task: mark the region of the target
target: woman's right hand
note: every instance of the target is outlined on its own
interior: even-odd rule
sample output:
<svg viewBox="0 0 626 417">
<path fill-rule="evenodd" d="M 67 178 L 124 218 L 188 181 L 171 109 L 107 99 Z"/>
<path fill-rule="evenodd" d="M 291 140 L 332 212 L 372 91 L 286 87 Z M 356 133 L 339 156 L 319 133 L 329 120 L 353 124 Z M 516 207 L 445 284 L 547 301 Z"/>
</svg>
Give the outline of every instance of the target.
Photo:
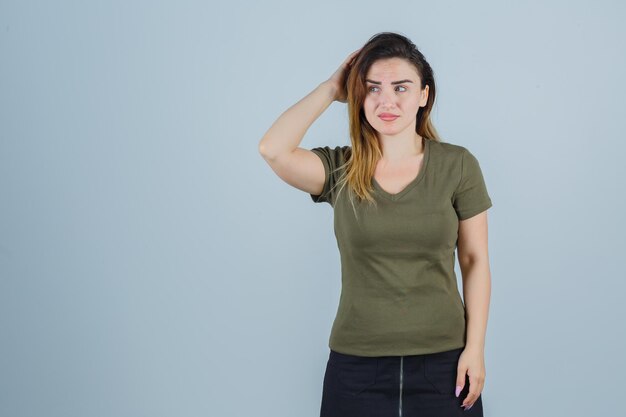
<svg viewBox="0 0 626 417">
<path fill-rule="evenodd" d="M 361 48 L 351 53 L 344 61 L 341 65 L 335 72 L 327 81 L 333 86 L 336 92 L 334 100 L 339 102 L 346 103 L 347 101 L 346 81 L 354 59 L 356 55 L 361 49 Z"/>
</svg>

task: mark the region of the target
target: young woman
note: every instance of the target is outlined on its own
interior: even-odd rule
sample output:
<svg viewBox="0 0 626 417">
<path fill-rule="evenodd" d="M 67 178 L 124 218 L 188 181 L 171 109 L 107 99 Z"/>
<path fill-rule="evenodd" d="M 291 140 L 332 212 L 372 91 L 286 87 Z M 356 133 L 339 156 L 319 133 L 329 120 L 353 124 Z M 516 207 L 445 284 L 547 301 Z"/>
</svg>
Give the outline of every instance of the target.
<svg viewBox="0 0 626 417">
<path fill-rule="evenodd" d="M 333 207 L 335 228 L 342 268 L 342 292 L 329 341 L 330 350 L 323 385 L 321 417 L 483 416 L 481 392 L 485 381 L 484 346 L 490 295 L 490 272 L 488 256 L 487 209 L 492 205 L 477 158 L 465 147 L 441 141 L 430 119 L 436 93 L 433 70 L 413 42 L 398 33 L 384 32 L 371 37 L 363 47 L 351 54 L 331 77 L 281 115 L 264 136 L 259 145 L 260 153 L 279 177 L 292 186 L 309 193 L 314 202 L 327 202 Z M 351 145 L 305 149 L 298 147 L 308 128 L 333 101 L 348 103 Z M 454 268 L 456 249 L 462 274 L 464 303 L 459 295 Z"/>
</svg>

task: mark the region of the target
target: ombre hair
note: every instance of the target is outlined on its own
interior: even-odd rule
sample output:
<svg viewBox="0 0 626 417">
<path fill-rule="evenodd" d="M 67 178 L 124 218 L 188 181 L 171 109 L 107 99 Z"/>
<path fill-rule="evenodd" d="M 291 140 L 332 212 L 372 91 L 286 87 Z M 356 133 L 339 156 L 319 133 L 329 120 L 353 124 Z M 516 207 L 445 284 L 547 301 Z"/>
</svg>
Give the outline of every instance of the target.
<svg viewBox="0 0 626 417">
<path fill-rule="evenodd" d="M 370 38 L 355 57 L 347 75 L 345 86 L 347 97 L 351 151 L 346 152 L 345 157 L 346 161 L 339 169 L 345 169 L 335 186 L 340 186 L 339 193 L 347 184 L 350 191 L 350 199 L 354 209 L 354 196 L 361 202 L 366 201 L 376 206 L 376 202 L 372 196 L 371 192 L 373 188 L 372 180 L 377 162 L 382 156 L 382 151 L 375 130 L 367 120 L 363 109 L 363 105 L 367 94 L 366 75 L 373 63 L 381 59 L 402 58 L 414 66 L 421 79 L 420 89 L 424 91 L 425 85 L 430 86 L 426 106 L 419 108 L 416 117 L 416 133 L 426 140 L 442 141 L 430 119 L 430 114 L 434 104 L 436 95 L 436 87 L 432 68 L 418 48 L 406 37 L 400 34 L 391 32 L 381 32 Z"/>
</svg>

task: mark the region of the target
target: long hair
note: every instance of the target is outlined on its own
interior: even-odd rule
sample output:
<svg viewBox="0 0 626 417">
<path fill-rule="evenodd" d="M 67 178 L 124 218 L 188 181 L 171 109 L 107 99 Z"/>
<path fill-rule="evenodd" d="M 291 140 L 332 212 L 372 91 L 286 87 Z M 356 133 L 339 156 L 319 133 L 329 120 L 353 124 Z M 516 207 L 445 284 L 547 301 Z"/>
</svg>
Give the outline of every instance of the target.
<svg viewBox="0 0 626 417">
<path fill-rule="evenodd" d="M 347 184 L 350 192 L 350 199 L 354 209 L 354 195 L 360 201 L 366 201 L 376 206 L 376 202 L 372 196 L 371 192 L 373 188 L 372 180 L 377 162 L 382 156 L 382 150 L 375 131 L 366 118 L 363 106 L 367 93 L 366 76 L 369 69 L 376 60 L 394 58 L 402 58 L 414 65 L 421 80 L 421 90 L 429 85 L 429 92 L 426 105 L 419 108 L 416 117 L 416 133 L 426 140 L 442 141 L 429 117 L 436 98 L 436 87 L 432 68 L 423 55 L 411 40 L 401 34 L 390 32 L 381 32 L 371 37 L 354 58 L 353 63 L 346 78 L 345 88 L 347 93 L 351 147 L 351 152 L 347 152 L 345 156 L 346 161 L 339 169 L 345 168 L 343 174 L 336 184 L 340 192 Z"/>
</svg>

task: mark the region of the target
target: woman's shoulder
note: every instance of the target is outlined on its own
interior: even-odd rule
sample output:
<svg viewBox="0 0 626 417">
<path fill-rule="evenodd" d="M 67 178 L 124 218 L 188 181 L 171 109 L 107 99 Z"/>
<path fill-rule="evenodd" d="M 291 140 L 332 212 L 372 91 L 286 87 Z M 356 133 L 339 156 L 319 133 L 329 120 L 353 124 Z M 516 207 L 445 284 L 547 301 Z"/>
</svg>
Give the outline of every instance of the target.
<svg viewBox="0 0 626 417">
<path fill-rule="evenodd" d="M 351 150 L 351 146 L 347 145 L 326 145 L 322 146 L 318 146 L 310 149 L 310 150 L 318 155 L 328 166 L 331 170 L 343 165 L 346 162 L 350 155 Z"/>
<path fill-rule="evenodd" d="M 475 160 L 476 158 L 472 151 L 466 146 L 443 141 L 433 141 L 431 143 L 431 152 L 437 155 L 439 159 L 456 164 L 468 159 Z"/>
<path fill-rule="evenodd" d="M 453 155 L 460 155 L 468 150 L 466 147 L 461 145 L 443 141 L 439 141 L 431 140 L 431 149 L 433 148 L 437 151 Z"/>
<path fill-rule="evenodd" d="M 333 160 L 347 159 L 351 151 L 351 145 L 325 145 L 323 146 L 319 146 L 309 149 L 312 151 L 323 154 Z"/>
</svg>

